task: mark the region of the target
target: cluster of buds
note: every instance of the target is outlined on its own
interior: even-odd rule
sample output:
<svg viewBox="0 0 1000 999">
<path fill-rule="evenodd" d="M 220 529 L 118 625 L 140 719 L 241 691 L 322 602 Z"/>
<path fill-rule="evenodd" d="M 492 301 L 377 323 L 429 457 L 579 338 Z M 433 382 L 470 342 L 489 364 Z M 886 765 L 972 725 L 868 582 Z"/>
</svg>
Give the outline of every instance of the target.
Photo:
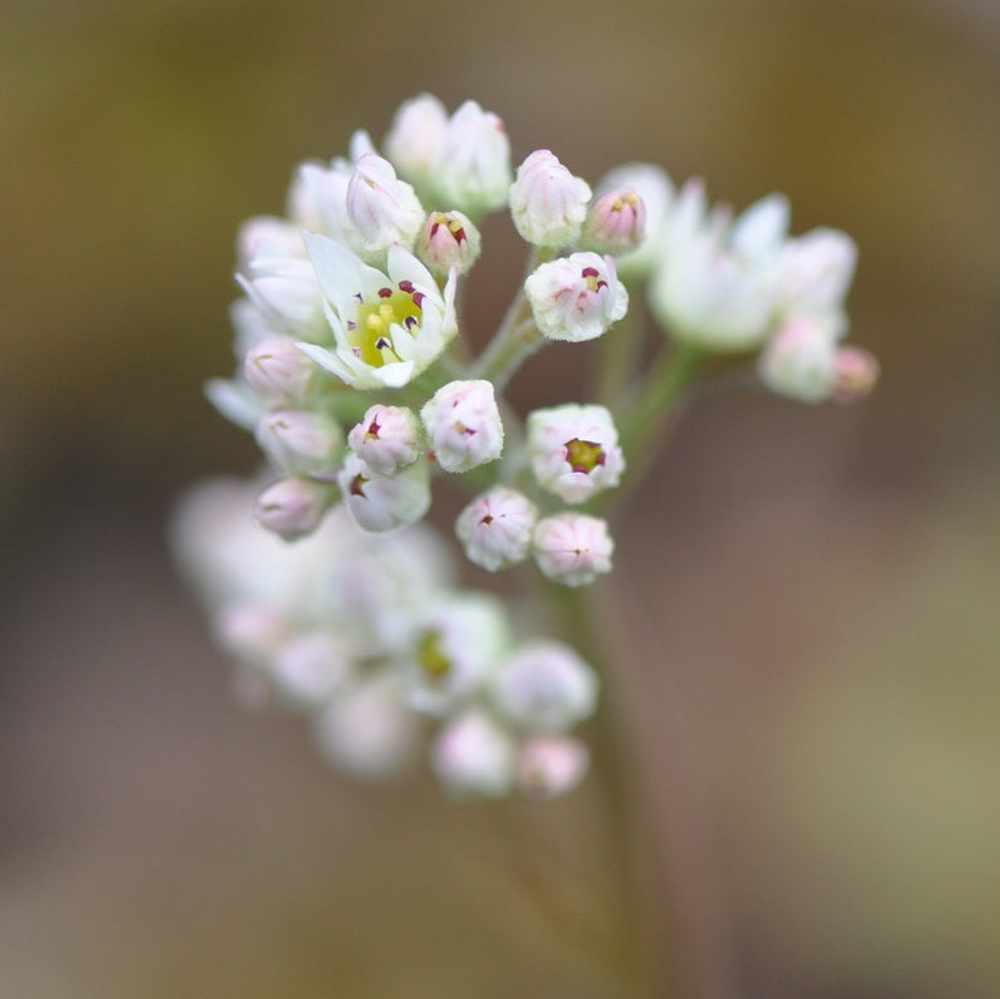
<svg viewBox="0 0 1000 999">
<path fill-rule="evenodd" d="M 198 579 L 222 573 L 236 597 L 223 599 L 203 583 L 221 641 L 245 665 L 254 667 L 284 703 L 317 712 L 317 729 L 330 756 L 354 770 L 392 770 L 414 731 L 413 716 L 438 720 L 430 763 L 446 785 L 458 791 L 500 795 L 516 785 L 547 793 L 572 787 L 586 766 L 586 752 L 566 731 L 594 710 L 594 674 L 570 648 L 543 641 L 518 649 L 502 607 L 486 596 L 455 593 L 412 557 L 414 537 L 426 551 L 434 478 L 444 474 L 469 487 L 470 497 L 453 527 L 468 560 L 491 573 L 529 562 L 558 585 L 584 587 L 611 570 L 614 547 L 602 494 L 620 485 L 631 446 L 665 411 L 643 401 L 669 398 L 651 382 L 656 366 L 636 370 L 641 330 L 629 308 L 630 295 L 646 292 L 651 313 L 668 336 L 665 357 L 677 347 L 754 358 L 761 382 L 778 393 L 807 402 L 859 399 L 874 385 L 878 367 L 869 353 L 840 345 L 848 325 L 843 304 L 857 256 L 849 236 L 827 228 L 789 239 L 787 201 L 772 194 L 736 217 L 707 204 L 702 184 L 693 180 L 677 190 L 661 168 L 641 163 L 618 167 L 592 187 L 545 148 L 532 151 L 514 171 L 504 124 L 471 100 L 450 114 L 436 98 L 425 94 L 400 106 L 379 149 L 365 131 L 354 133 L 347 156 L 297 167 L 282 217 L 253 217 L 239 232 L 237 280 L 243 296 L 231 307 L 237 365 L 233 378 L 210 381 L 207 394 L 222 414 L 253 433 L 272 472 L 253 502 L 258 529 L 274 546 L 247 545 L 295 600 L 294 614 L 276 593 L 257 600 L 258 571 L 242 565 L 252 583 L 238 583 L 227 547 L 204 541 L 192 571 Z M 457 291 L 483 250 L 477 222 L 503 208 L 530 250 L 528 273 L 500 328 L 476 358 L 462 335 Z M 538 408 L 522 417 L 502 397 L 507 383 L 525 359 L 547 343 L 597 341 L 603 359 L 634 359 L 616 394 Z M 303 568 L 317 550 L 338 567 L 316 578 Z"/>
</svg>

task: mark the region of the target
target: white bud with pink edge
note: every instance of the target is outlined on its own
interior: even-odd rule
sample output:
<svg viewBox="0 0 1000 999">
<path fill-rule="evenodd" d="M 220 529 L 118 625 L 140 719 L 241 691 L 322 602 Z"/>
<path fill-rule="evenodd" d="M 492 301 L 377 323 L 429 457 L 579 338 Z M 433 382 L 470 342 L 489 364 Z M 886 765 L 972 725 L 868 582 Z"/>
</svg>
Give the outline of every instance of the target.
<svg viewBox="0 0 1000 999">
<path fill-rule="evenodd" d="M 543 574 L 554 581 L 573 587 L 592 583 L 599 575 L 611 572 L 614 543 L 608 531 L 607 523 L 603 519 L 567 511 L 544 518 L 537 523 L 533 537 L 533 549 L 536 562 Z"/>
<path fill-rule="evenodd" d="M 423 433 L 417 416 L 410 408 L 377 404 L 369 407 L 362 419 L 348 434 L 348 443 L 352 451 L 362 459 L 377 474 L 390 477 L 400 470 L 413 464 L 423 453 Z"/>
<path fill-rule="evenodd" d="M 481 250 L 481 236 L 478 229 L 467 216 L 460 212 L 452 210 L 447 212 L 435 211 L 429 215 L 417 240 L 416 253 L 432 272 L 440 276 L 446 276 L 453 268 L 459 276 L 467 273 L 479 257 Z"/>
<path fill-rule="evenodd" d="M 498 486 L 478 496 L 461 511 L 456 521 L 455 531 L 469 560 L 487 570 L 494 572 L 525 561 L 530 555 L 534 528 L 538 517 L 538 508 L 522 493 L 503 486 Z"/>
<path fill-rule="evenodd" d="M 441 209 L 458 209 L 475 219 L 506 205 L 512 178 L 509 141 L 502 122 L 496 114 L 485 111 L 474 100 L 463 103 L 449 118 L 434 166 L 434 184 Z"/>
<path fill-rule="evenodd" d="M 542 487 L 570 503 L 582 503 L 595 493 L 618 485 L 625 463 L 612 416 L 606 408 L 596 405 L 565 404 L 557 407 L 536 410 L 529 414 L 527 423 L 528 455 L 536 479 Z"/>
<path fill-rule="evenodd" d="M 554 735 L 541 735 L 527 738 L 519 748 L 517 762 L 517 780 L 519 789 L 527 795 L 537 798 L 549 798 L 567 793 L 575 788 L 581 782 L 589 766 L 589 753 L 585 745 L 578 740 L 570 737 Z"/>
<path fill-rule="evenodd" d="M 361 530 L 376 533 L 385 533 L 418 521 L 425 515 L 430 506 L 431 500 L 428 464 L 424 461 L 418 461 L 390 476 L 380 476 L 356 454 L 349 452 L 337 477 L 344 503 L 352 518 Z"/>
<path fill-rule="evenodd" d="M 485 380 L 456 380 L 440 388 L 421 410 L 421 418 L 428 435 L 430 446 L 440 467 L 449 472 L 463 472 L 498 459 L 503 451 L 504 432 L 492 382 Z"/>
<path fill-rule="evenodd" d="M 331 477 L 342 449 L 344 440 L 342 428 L 332 418 L 309 410 L 281 409 L 266 413 L 257 424 L 255 435 L 259 445 L 275 470 L 290 476 L 303 475 L 324 478 Z"/>
<path fill-rule="evenodd" d="M 413 188 L 406 182 L 398 178 L 391 163 L 373 152 L 359 157 L 347 186 L 347 215 L 352 227 L 347 234 L 349 244 L 362 258 L 370 262 L 381 262 L 390 246 L 397 243 L 411 249 L 424 223 L 425 212 Z"/>
<path fill-rule="evenodd" d="M 271 338 L 252 347 L 245 356 L 243 364 L 243 373 L 247 382 L 262 400 L 268 404 L 304 401 L 317 377 L 317 366 L 296 347 L 293 338 L 285 336 Z"/>
<path fill-rule="evenodd" d="M 396 113 L 383 143 L 387 158 L 395 165 L 401 176 L 421 190 L 427 186 L 433 175 L 433 171 L 443 146 L 448 125 L 447 111 L 438 98 L 426 93 L 402 103 Z"/>
<path fill-rule="evenodd" d="M 646 234 L 646 210 L 644 201 L 634 188 L 614 189 L 598 197 L 588 210 L 583 228 L 582 243 L 586 248 L 597 252 L 617 255 L 631 253 L 643 244 Z"/>
<path fill-rule="evenodd" d="M 826 401 L 832 394 L 836 371 L 836 343 L 834 333 L 829 325 L 811 316 L 797 316 L 786 321 L 773 336 L 759 356 L 757 367 L 761 380 L 772 392 L 802 402 L 814 404 Z"/>
<path fill-rule="evenodd" d="M 591 189 L 585 181 L 573 175 L 550 150 L 540 149 L 531 153 L 519 167 L 509 195 L 511 213 L 516 229 L 525 240 L 533 245 L 557 248 L 574 243 L 579 237 L 591 196 Z"/>
<path fill-rule="evenodd" d="M 626 314 L 628 307 L 628 292 L 618 280 L 614 259 L 589 252 L 581 252 L 540 265 L 525 281 L 524 289 L 539 331 L 549 339 L 575 342 L 593 339 L 601 335 Z"/>
<path fill-rule="evenodd" d="M 261 526 L 287 541 L 293 541 L 313 533 L 321 522 L 333 499 L 333 491 L 331 486 L 308 478 L 296 476 L 279 480 L 260 492 L 256 498 L 254 506 L 254 516 Z"/>
<path fill-rule="evenodd" d="M 437 776 L 446 789 L 458 795 L 499 798 L 507 794 L 515 783 L 516 745 L 512 735 L 484 711 L 472 709 L 455 718 L 441 731 L 431 747 L 431 764 Z"/>
</svg>

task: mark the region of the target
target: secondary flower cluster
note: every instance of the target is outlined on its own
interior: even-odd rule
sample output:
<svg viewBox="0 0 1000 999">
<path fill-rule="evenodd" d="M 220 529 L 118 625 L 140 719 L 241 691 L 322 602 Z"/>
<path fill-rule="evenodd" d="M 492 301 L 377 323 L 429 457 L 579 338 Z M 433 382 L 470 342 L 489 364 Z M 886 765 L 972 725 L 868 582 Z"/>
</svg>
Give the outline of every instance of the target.
<svg viewBox="0 0 1000 999">
<path fill-rule="evenodd" d="M 436 546 L 413 528 L 431 509 L 433 477 L 453 475 L 472 495 L 453 527 L 468 560 L 491 573 L 531 561 L 547 579 L 575 588 L 611 571 L 614 546 L 607 521 L 588 502 L 620 483 L 637 446 L 669 413 L 664 367 L 643 364 L 642 328 L 629 308 L 630 295 L 646 294 L 664 359 L 686 352 L 753 360 L 762 385 L 805 402 L 860 399 L 874 385 L 878 366 L 869 353 L 840 344 L 848 325 L 843 305 L 857 257 L 851 237 L 829 228 L 789 238 L 787 200 L 772 194 L 737 216 L 708 204 L 700 181 L 676 188 L 661 168 L 637 163 L 611 170 L 593 189 L 547 149 L 533 150 L 515 170 L 501 119 L 469 100 L 450 115 L 436 98 L 425 94 L 400 106 L 379 149 L 363 130 L 351 137 L 348 156 L 297 167 L 283 217 L 251 218 L 240 230 L 237 247 L 239 298 L 232 306 L 237 372 L 208 384 L 208 396 L 223 414 L 253 433 L 273 474 L 252 503 L 257 523 L 243 556 L 207 536 L 201 515 L 183 517 L 179 548 L 206 593 L 222 643 L 288 702 L 313 712 L 328 753 L 350 769 L 380 771 L 410 753 L 415 715 L 440 719 L 431 762 L 447 786 L 496 795 L 517 783 L 550 792 L 571 787 L 585 767 L 586 753 L 564 733 L 593 710 L 596 685 L 591 672 L 568 647 L 546 642 L 516 650 L 506 616 L 493 598 L 454 590 L 441 574 Z M 499 329 L 476 358 L 461 333 L 458 288 L 483 251 L 478 221 L 503 208 L 530 249 L 527 275 Z M 618 371 L 617 390 L 536 409 L 522 418 L 505 401 L 502 390 L 521 364 L 545 343 L 595 341 L 607 370 Z"/>
<path fill-rule="evenodd" d="M 540 797 L 566 792 L 582 778 L 588 765 L 587 748 L 569 733 L 596 707 L 598 681 L 592 669 L 569 647 L 551 640 L 519 641 L 502 601 L 488 593 L 456 589 L 446 546 L 436 533 L 422 525 L 377 538 L 359 534 L 344 511 L 334 511 L 312 535 L 291 548 L 245 516 L 254 485 L 235 480 L 217 480 L 193 490 L 176 512 L 173 535 L 179 562 L 204 599 L 218 643 L 238 662 L 243 689 L 267 694 L 309 718 L 322 751 L 339 769 L 370 778 L 388 777 L 414 766 L 428 733 L 431 768 L 446 788 L 462 795 L 501 796 L 515 789 Z"/>
</svg>

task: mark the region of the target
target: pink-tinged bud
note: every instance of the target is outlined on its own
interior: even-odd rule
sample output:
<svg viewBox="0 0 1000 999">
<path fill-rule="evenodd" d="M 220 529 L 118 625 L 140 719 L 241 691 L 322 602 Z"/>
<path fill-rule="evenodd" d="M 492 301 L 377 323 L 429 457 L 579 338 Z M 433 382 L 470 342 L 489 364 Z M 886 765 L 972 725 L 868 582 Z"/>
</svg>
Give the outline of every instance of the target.
<svg viewBox="0 0 1000 999">
<path fill-rule="evenodd" d="M 526 740 L 518 752 L 517 769 L 518 787 L 531 797 L 548 798 L 567 793 L 575 788 L 584 777 L 589 765 L 589 754 L 587 748 L 576 739 L 559 736 L 538 736 Z"/>
<path fill-rule="evenodd" d="M 315 272 L 309 260 L 293 256 L 261 253 L 254 257 L 236 278 L 244 291 L 270 324 L 304 339 L 312 339 L 314 327 L 322 323 L 322 297 Z"/>
<path fill-rule="evenodd" d="M 350 670 L 349 652 L 341 640 L 330 631 L 314 631 L 292 637 L 276 651 L 270 667 L 271 678 L 278 691 L 292 707 L 312 709 L 322 706 L 332 698 L 348 677 Z"/>
<path fill-rule="evenodd" d="M 537 507 L 523 494 L 512 489 L 499 486 L 479 496 L 463 509 L 456 520 L 455 531 L 470 561 L 492 572 L 512 566 L 526 560 L 530 554 L 533 532 L 538 516 Z"/>
<path fill-rule="evenodd" d="M 280 480 L 262 491 L 255 500 L 254 516 L 262 527 L 288 541 L 293 541 L 313 533 L 319 525 L 332 500 L 332 492 L 330 487 L 316 481 L 300 477 L 293 477 Z"/>
<path fill-rule="evenodd" d="M 331 168 L 315 163 L 304 163 L 299 166 L 289 191 L 287 201 L 287 213 L 298 229 L 321 234 L 342 241 L 351 225 L 347 215 L 347 189 L 351 173 L 351 166 L 343 160 L 337 160 Z"/>
<path fill-rule="evenodd" d="M 357 455 L 349 453 L 338 476 L 338 482 L 346 508 L 360 529 L 375 533 L 385 533 L 416 522 L 422 518 L 429 508 L 431 500 L 428 464 L 421 460 L 399 471 L 391 477 L 380 476 Z"/>
<path fill-rule="evenodd" d="M 870 394 L 878 380 L 881 369 L 876 358 L 866 350 L 853 347 L 842 347 L 836 353 L 833 398 L 836 402 L 845 404 L 859 401 Z"/>
<path fill-rule="evenodd" d="M 479 257 L 481 250 L 481 237 L 478 229 L 465 215 L 457 211 L 440 212 L 436 211 L 430 214 L 417 241 L 416 252 L 431 271 L 440 276 L 446 275 L 453 269 L 460 275 L 467 273 Z"/>
<path fill-rule="evenodd" d="M 275 469 L 289 476 L 303 475 L 324 478 L 332 475 L 343 444 L 343 432 L 337 423 L 330 418 L 307 410 L 282 409 L 266 414 L 258 423 L 255 435 L 259 445 Z"/>
<path fill-rule="evenodd" d="M 538 641 L 525 646 L 502 665 L 493 679 L 492 688 L 493 700 L 503 717 L 520 729 L 535 733 L 563 733 L 593 713 L 597 702 L 598 682 L 595 672 L 569 647 L 556 641 Z"/>
<path fill-rule="evenodd" d="M 848 234 L 835 229 L 817 228 L 799 237 L 787 241 L 782 251 L 779 263 L 778 294 L 781 305 L 787 312 L 814 312 L 837 313 L 841 311 L 855 271 L 857 260 L 857 246 Z"/>
<path fill-rule="evenodd" d="M 258 216 L 247 220 L 240 227 L 237 239 L 237 254 L 239 265 L 245 268 L 254 258 L 271 257 L 296 257 L 305 258 L 305 248 L 299 227 L 282 219 L 266 216 Z"/>
<path fill-rule="evenodd" d="M 576 342 L 592 339 L 604 333 L 627 312 L 628 292 L 618 280 L 614 260 L 610 257 L 587 252 L 573 254 L 541 265 L 526 279 L 524 287 L 539 331 L 550 339 Z"/>
<path fill-rule="evenodd" d="M 591 583 L 597 576 L 611 571 L 614 545 L 603 519 L 570 512 L 565 512 L 542 519 L 536 526 L 533 538 L 534 555 L 540 569 L 549 579 L 574 587 Z"/>
<path fill-rule="evenodd" d="M 237 601 L 222 605 L 213 615 L 211 624 L 215 639 L 225 652 L 246 665 L 261 666 L 268 662 L 278 647 L 288 638 L 288 623 L 283 617 L 263 604 L 247 601 Z"/>
<path fill-rule="evenodd" d="M 582 503 L 598 491 L 617 486 L 626 465 L 611 414 L 606 408 L 596 405 L 565 404 L 561 406 L 532 411 L 527 420 L 528 454 L 536 479 L 541 486 L 569 503 Z"/>
<path fill-rule="evenodd" d="M 833 390 L 836 364 L 836 346 L 833 330 L 829 324 L 809 316 L 801 316 L 789 320 L 776 332 L 758 358 L 758 372 L 762 382 L 775 393 L 806 403 L 817 404 L 829 399 Z"/>
<path fill-rule="evenodd" d="M 644 201 L 634 189 L 612 190 L 599 197 L 589 209 L 584 224 L 582 241 L 586 247 L 600 253 L 621 254 L 630 252 L 638 248 L 644 241 L 646 232 L 646 211 Z"/>
<path fill-rule="evenodd" d="M 243 372 L 247 382 L 262 400 L 269 404 L 301 401 L 308 395 L 317 371 L 317 366 L 295 346 L 295 341 L 289 337 L 277 337 L 258 344 L 249 351 L 244 359 Z"/>
<path fill-rule="evenodd" d="M 475 219 L 506 204 L 511 181 L 510 152 L 509 141 L 502 122 L 496 114 L 484 111 L 474 100 L 463 103 L 449 119 L 434 168 L 434 186 L 439 195 L 439 207 L 460 210 Z"/>
<path fill-rule="evenodd" d="M 361 156 L 356 164 L 347 187 L 347 215 L 353 227 L 347 234 L 351 246 L 363 259 L 372 262 L 382 259 L 390 246 L 397 243 L 411 249 L 424 223 L 425 213 L 413 188 L 398 178 L 390 162 L 372 153 Z"/>
<path fill-rule="evenodd" d="M 362 419 L 348 434 L 348 443 L 353 452 L 357 455 L 378 475 L 391 476 L 400 470 L 413 464 L 423 453 L 421 428 L 415 413 L 408 408 L 376 404 L 368 409 Z"/>
<path fill-rule="evenodd" d="M 436 97 L 425 93 L 402 104 L 397 111 L 383 144 L 387 156 L 404 178 L 421 188 L 425 185 L 437 159 L 443 144 L 448 124 L 447 112 L 442 104 Z"/>
<path fill-rule="evenodd" d="M 503 448 L 504 432 L 492 382 L 485 380 L 453 381 L 439 389 L 421 410 L 421 418 L 428 434 L 431 448 L 440 467 L 449 472 L 463 472 L 499 458 Z"/>
<path fill-rule="evenodd" d="M 585 181 L 571 174 L 551 151 L 543 149 L 532 152 L 518 169 L 509 197 L 512 218 L 519 234 L 529 243 L 540 246 L 559 247 L 574 243 L 580 235 L 592 191 Z"/>
<path fill-rule="evenodd" d="M 483 711 L 472 710 L 456 718 L 443 729 L 431 747 L 431 760 L 433 768 L 439 779 L 448 790 L 460 795 L 473 795 L 489 797 L 502 797 L 510 791 L 515 778 L 515 744 L 511 735 Z"/>
</svg>

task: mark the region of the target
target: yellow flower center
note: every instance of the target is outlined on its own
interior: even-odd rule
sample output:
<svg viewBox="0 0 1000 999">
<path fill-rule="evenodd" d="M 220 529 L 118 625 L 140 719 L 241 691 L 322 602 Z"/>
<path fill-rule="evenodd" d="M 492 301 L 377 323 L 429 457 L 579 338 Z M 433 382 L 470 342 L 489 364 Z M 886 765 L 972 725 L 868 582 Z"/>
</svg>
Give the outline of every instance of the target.
<svg viewBox="0 0 1000 999">
<path fill-rule="evenodd" d="M 566 454 L 566 459 L 574 472 L 591 473 L 595 467 L 605 464 L 605 452 L 599 443 L 574 438 L 565 444 Z"/>
<path fill-rule="evenodd" d="M 374 368 L 400 360 L 393 337 L 403 331 L 414 337 L 419 330 L 422 317 L 423 294 L 415 289 L 410 281 L 403 281 L 394 289 L 386 287 L 379 290 L 377 300 L 370 302 L 362 302 L 359 307 L 356 320 L 347 324 L 347 338 L 356 356 L 366 364 Z"/>
<path fill-rule="evenodd" d="M 441 637 L 438 632 L 431 630 L 425 633 L 419 641 L 417 653 L 420 666 L 431 680 L 441 680 L 447 675 L 451 668 L 451 663 L 441 646 Z"/>
</svg>

